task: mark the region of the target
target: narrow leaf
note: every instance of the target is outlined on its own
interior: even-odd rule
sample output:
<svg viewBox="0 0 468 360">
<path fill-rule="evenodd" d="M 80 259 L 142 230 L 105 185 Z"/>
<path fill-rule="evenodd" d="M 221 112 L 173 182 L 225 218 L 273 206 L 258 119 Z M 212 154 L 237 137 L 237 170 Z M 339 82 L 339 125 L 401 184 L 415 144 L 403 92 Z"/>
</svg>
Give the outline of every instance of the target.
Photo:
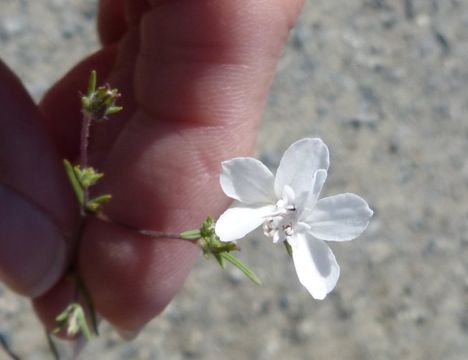
<svg viewBox="0 0 468 360">
<path fill-rule="evenodd" d="M 200 230 L 198 229 L 194 230 L 191 230 L 180 233 L 180 237 L 183 239 L 188 240 L 192 240 L 199 239 L 201 236 Z"/>
<path fill-rule="evenodd" d="M 120 112 L 123 108 L 122 106 L 110 106 L 106 111 L 106 115 L 110 115 Z"/>
<path fill-rule="evenodd" d="M 228 253 L 232 251 L 239 250 L 236 243 L 232 242 L 227 242 L 229 243 L 216 243 L 211 250 L 212 253 L 214 254 L 223 253 L 227 252 Z"/>
<path fill-rule="evenodd" d="M 112 197 L 112 195 L 110 194 L 104 194 L 92 199 L 91 201 L 100 205 L 104 204 L 110 201 Z"/>
<path fill-rule="evenodd" d="M 213 254 L 213 255 L 222 269 L 225 269 L 225 265 L 224 258 L 219 254 Z"/>
<path fill-rule="evenodd" d="M 80 182 L 77 177 L 74 169 L 72 165 L 68 160 L 64 159 L 63 161 L 65 170 L 71 185 L 74 191 L 80 206 L 81 207 L 83 206 L 84 198 L 84 193 L 82 188 Z"/>
<path fill-rule="evenodd" d="M 84 312 L 81 306 L 77 306 L 76 310 L 75 311 L 75 316 L 77 316 L 77 318 L 80 330 L 82 334 L 88 341 L 92 339 L 92 336 L 85 317 Z"/>
<path fill-rule="evenodd" d="M 95 70 L 93 70 L 90 75 L 90 77 L 88 83 L 87 95 L 89 96 L 93 94 L 94 93 L 96 89 L 97 75 Z"/>
<path fill-rule="evenodd" d="M 261 285 L 261 281 L 260 280 L 254 272 L 248 268 L 246 264 L 245 264 L 240 260 L 232 255 L 228 253 L 220 253 L 222 254 L 218 254 L 235 266 L 241 271 L 251 280 L 257 285 Z"/>
<path fill-rule="evenodd" d="M 290 244 L 289 244 L 287 240 L 286 239 L 283 243 L 289 256 L 292 257 L 292 248 Z"/>
<path fill-rule="evenodd" d="M 92 199 L 88 201 L 87 206 L 86 206 L 88 210 L 92 212 L 96 212 L 102 204 L 104 204 L 111 200 L 112 196 L 109 194 L 105 194 Z"/>
</svg>

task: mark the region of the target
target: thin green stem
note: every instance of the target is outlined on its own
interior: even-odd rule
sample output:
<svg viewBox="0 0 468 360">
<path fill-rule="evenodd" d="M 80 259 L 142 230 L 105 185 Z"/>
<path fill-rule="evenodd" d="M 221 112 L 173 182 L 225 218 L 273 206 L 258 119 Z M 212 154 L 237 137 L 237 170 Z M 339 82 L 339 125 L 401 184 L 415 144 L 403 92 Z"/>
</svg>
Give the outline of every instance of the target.
<svg viewBox="0 0 468 360">
<path fill-rule="evenodd" d="M 181 233 L 175 233 L 160 231 L 139 229 L 133 226 L 119 222 L 116 222 L 110 219 L 108 216 L 101 212 L 100 212 L 95 215 L 95 218 L 105 222 L 120 226 L 129 230 L 134 231 L 144 236 L 152 238 L 165 238 L 183 240 L 195 243 L 200 239 L 200 237 L 189 239 L 183 237 Z"/>
<path fill-rule="evenodd" d="M 87 290 L 76 269 L 76 262 L 74 261 L 70 264 L 69 272 L 75 284 L 73 298 L 73 302 L 79 302 L 80 296 L 83 296 L 84 299 L 91 317 L 93 330 L 97 333 L 96 317 L 94 311 L 94 307 L 92 303 L 92 300 Z M 84 112 L 83 113 L 83 117 L 80 142 L 80 165 L 81 169 L 86 169 L 88 166 L 88 157 L 87 153 L 88 149 L 90 129 L 92 117 Z M 77 238 L 74 244 L 73 254 L 78 252 L 83 233 L 86 219 L 88 215 L 87 210 L 87 206 L 89 199 L 89 192 L 88 187 L 79 186 L 83 189 L 82 197 L 82 201 L 79 201 L 80 209 L 80 220 L 78 230 Z"/>
<path fill-rule="evenodd" d="M 81 131 L 80 146 L 80 166 L 82 170 L 88 167 L 88 157 L 87 153 L 89 142 L 90 129 L 92 121 L 92 117 L 84 112 L 83 114 L 83 118 Z M 86 216 L 86 208 L 89 198 L 89 191 L 87 187 L 84 188 L 83 205 L 80 210 L 81 216 Z"/>
<path fill-rule="evenodd" d="M 146 230 L 137 230 L 139 234 L 150 237 L 155 238 L 168 238 L 184 240 L 190 241 L 192 242 L 198 239 L 192 239 L 188 240 L 183 238 L 180 234 L 176 233 L 172 233 L 160 231 Z"/>
<path fill-rule="evenodd" d="M 95 311 L 93 302 L 88 290 L 85 285 L 82 279 L 77 275 L 76 276 L 77 288 L 79 289 L 88 308 L 89 314 L 91 321 L 92 329 L 95 334 L 95 335 L 99 335 L 98 329 L 98 325 Z"/>
</svg>

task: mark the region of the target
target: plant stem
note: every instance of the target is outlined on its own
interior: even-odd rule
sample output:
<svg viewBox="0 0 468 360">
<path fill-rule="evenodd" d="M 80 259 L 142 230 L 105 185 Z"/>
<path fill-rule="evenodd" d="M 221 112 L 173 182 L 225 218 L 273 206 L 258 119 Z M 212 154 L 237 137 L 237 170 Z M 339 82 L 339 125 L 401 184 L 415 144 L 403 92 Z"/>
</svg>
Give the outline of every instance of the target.
<svg viewBox="0 0 468 360">
<path fill-rule="evenodd" d="M 81 128 L 80 145 L 79 164 L 82 170 L 88 167 L 88 154 L 87 154 L 89 142 L 90 130 L 92 119 L 90 115 L 83 111 L 82 127 Z M 80 203 L 80 220 L 78 232 L 77 240 L 75 244 L 75 252 L 78 250 L 80 241 L 82 236 L 85 222 L 87 215 L 86 209 L 89 198 L 89 191 L 87 187 L 83 187 L 83 200 L 81 205 Z M 72 264 L 72 272 L 74 269 L 74 264 Z"/>
<path fill-rule="evenodd" d="M 91 116 L 83 112 L 83 118 L 81 131 L 80 146 L 80 165 L 81 169 L 85 169 L 88 165 L 88 155 L 87 153 L 89 142 L 90 129 L 92 120 Z M 85 186 L 84 191 L 83 206 L 80 210 L 82 217 L 86 216 L 86 205 L 89 199 L 89 190 Z"/>
<path fill-rule="evenodd" d="M 88 167 L 88 150 L 89 142 L 90 130 L 92 119 L 90 115 L 83 111 L 83 117 L 82 122 L 80 142 L 80 160 L 79 164 L 82 170 Z M 86 209 L 87 204 L 89 199 L 89 191 L 87 187 L 83 187 L 83 200 L 82 204 L 80 208 L 80 221 L 78 233 L 78 237 L 75 246 L 75 253 L 79 248 L 79 244 L 81 240 L 83 233 L 85 221 L 87 216 Z M 75 293 L 75 301 L 78 300 L 80 288 L 84 287 L 80 278 L 78 274 L 76 273 L 74 274 L 76 286 Z M 75 264 L 72 264 L 72 270 L 74 273 Z"/>
<path fill-rule="evenodd" d="M 143 230 L 137 230 L 139 234 L 150 237 L 155 238 L 170 238 L 174 239 L 187 240 L 181 237 L 180 234 L 164 232 L 163 231 Z M 189 240 L 190 241 L 194 242 L 192 241 L 194 240 Z"/>
<path fill-rule="evenodd" d="M 69 272 L 75 284 L 73 299 L 74 302 L 79 302 L 80 296 L 83 296 L 92 320 L 93 329 L 97 334 L 97 325 L 95 320 L 96 318 L 91 298 L 81 278 L 76 269 L 77 268 L 75 260 L 73 261 L 70 266 Z M 79 164 L 82 170 L 88 167 L 88 152 L 90 129 L 92 121 L 92 117 L 83 111 L 82 128 L 81 127 L 80 145 Z M 84 230 L 85 222 L 88 215 L 86 210 L 89 199 L 89 191 L 87 187 L 83 187 L 83 200 L 80 206 L 80 219 L 77 237 L 74 247 L 73 253 L 78 253 L 79 247 Z"/>
<path fill-rule="evenodd" d="M 108 216 L 101 212 L 100 212 L 95 215 L 95 218 L 105 222 L 114 224 L 136 232 L 141 235 L 152 238 L 167 238 L 188 241 L 195 243 L 199 240 L 199 238 L 195 239 L 187 239 L 182 237 L 180 233 L 173 233 L 161 231 L 139 229 L 131 225 L 125 224 L 111 220 Z"/>
<path fill-rule="evenodd" d="M 81 294 L 87 306 L 89 311 L 89 315 L 91 319 L 92 331 L 96 334 L 94 335 L 99 335 L 98 328 L 98 324 L 93 302 L 88 290 L 80 276 L 76 273 L 76 280 L 77 288 L 80 293 L 81 290 Z"/>
</svg>

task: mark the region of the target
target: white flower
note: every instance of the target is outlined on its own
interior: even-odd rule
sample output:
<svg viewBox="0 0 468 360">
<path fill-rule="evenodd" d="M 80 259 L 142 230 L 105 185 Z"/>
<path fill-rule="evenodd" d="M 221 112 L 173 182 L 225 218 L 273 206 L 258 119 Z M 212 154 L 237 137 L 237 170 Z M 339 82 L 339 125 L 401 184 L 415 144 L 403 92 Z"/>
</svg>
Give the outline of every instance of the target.
<svg viewBox="0 0 468 360">
<path fill-rule="evenodd" d="M 275 243 L 286 240 L 291 246 L 294 264 L 299 280 L 315 299 L 324 299 L 328 293 L 334 289 L 340 273 L 340 269 L 332 252 L 323 240 L 330 241 L 349 241 L 360 235 L 366 228 L 373 213 L 364 199 L 354 194 L 348 193 L 331 196 L 318 200 L 319 195 L 326 179 L 329 162 L 329 150 L 320 138 L 305 138 L 294 143 L 284 153 L 275 177 L 263 163 L 253 158 L 241 157 L 223 162 L 220 180 L 221 186 L 226 195 L 240 202 L 242 206 L 231 208 L 224 212 L 217 221 L 215 230 L 221 241 L 233 241 L 241 238 L 262 224 L 266 236 L 271 237 Z"/>
</svg>

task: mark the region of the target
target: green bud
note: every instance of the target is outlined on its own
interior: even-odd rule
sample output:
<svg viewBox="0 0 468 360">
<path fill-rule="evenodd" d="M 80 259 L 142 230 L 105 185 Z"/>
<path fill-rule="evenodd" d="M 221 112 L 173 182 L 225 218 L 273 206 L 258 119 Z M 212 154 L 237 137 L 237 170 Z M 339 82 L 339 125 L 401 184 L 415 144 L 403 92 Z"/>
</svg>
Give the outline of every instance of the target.
<svg viewBox="0 0 468 360">
<path fill-rule="evenodd" d="M 66 309 L 56 317 L 57 324 L 56 328 L 51 332 L 56 333 L 60 331 L 65 329 L 69 336 L 74 336 L 80 333 L 88 340 L 92 339 L 92 335 L 87 323 L 84 311 L 82 307 L 79 303 L 73 303 L 68 305 Z"/>
<path fill-rule="evenodd" d="M 260 280 L 252 270 L 240 260 L 230 253 L 239 249 L 235 242 L 221 242 L 215 231 L 215 223 L 212 217 L 208 217 L 201 226 L 198 232 L 194 231 L 190 231 L 182 234 L 196 234 L 200 237 L 197 243 L 202 250 L 203 254 L 207 259 L 211 254 L 216 260 L 221 268 L 225 269 L 225 261 L 229 262 L 236 267 L 257 285 L 261 284 Z"/>
<path fill-rule="evenodd" d="M 118 106 L 115 104 L 117 100 L 121 95 L 117 89 L 112 89 L 109 85 L 101 86 L 96 89 L 97 76 L 96 71 L 92 71 L 88 83 L 88 87 L 86 96 L 82 96 L 81 100 L 83 113 L 87 114 L 92 119 L 98 121 L 106 120 L 108 115 L 114 114 L 122 110 L 122 107 Z"/>
<path fill-rule="evenodd" d="M 100 173 L 96 171 L 93 167 L 88 167 L 81 169 L 80 165 L 76 165 L 75 167 L 74 165 L 74 171 L 79 181 L 83 188 L 88 188 L 91 186 L 95 185 L 104 175 L 103 173 Z"/>
</svg>

